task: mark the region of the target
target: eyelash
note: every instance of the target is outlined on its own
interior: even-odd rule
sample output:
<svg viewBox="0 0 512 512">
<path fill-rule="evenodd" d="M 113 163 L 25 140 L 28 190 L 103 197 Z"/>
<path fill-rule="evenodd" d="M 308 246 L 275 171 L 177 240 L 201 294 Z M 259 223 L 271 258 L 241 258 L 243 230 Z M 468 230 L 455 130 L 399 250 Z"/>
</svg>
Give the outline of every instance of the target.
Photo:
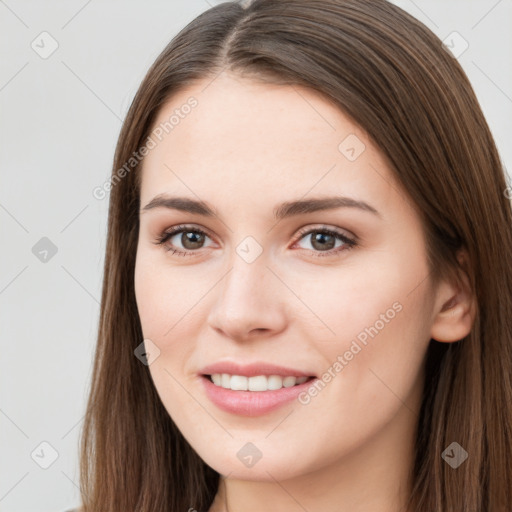
<svg viewBox="0 0 512 512">
<path fill-rule="evenodd" d="M 337 255 L 342 255 L 338 253 L 347 251 L 357 246 L 357 242 L 350 238 L 335 230 L 324 228 L 304 228 L 299 231 L 299 237 L 295 240 L 294 244 L 299 241 L 305 236 L 312 233 L 320 233 L 334 236 L 337 240 L 341 240 L 345 245 L 328 251 L 317 251 L 305 249 L 304 250 L 312 251 L 316 257 L 321 257 Z M 165 250 L 180 256 L 195 256 L 194 253 L 199 251 L 184 251 L 170 247 L 165 245 L 168 240 L 178 233 L 183 232 L 192 232 L 207 236 L 211 238 L 206 232 L 199 228 L 185 225 L 177 225 L 169 231 L 166 231 L 157 237 L 155 244 L 164 246 Z"/>
</svg>

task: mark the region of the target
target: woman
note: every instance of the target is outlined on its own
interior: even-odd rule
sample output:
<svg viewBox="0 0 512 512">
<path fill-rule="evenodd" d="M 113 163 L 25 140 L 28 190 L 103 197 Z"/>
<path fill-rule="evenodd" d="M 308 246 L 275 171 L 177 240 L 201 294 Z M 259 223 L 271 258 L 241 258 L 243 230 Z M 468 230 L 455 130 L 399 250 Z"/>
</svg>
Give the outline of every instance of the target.
<svg viewBox="0 0 512 512">
<path fill-rule="evenodd" d="M 224 3 L 201 14 L 178 34 L 156 60 L 139 88 L 120 134 L 110 183 L 109 225 L 98 344 L 82 440 L 81 486 L 84 511 L 190 511 L 229 512 L 260 510 L 451 512 L 504 511 L 512 507 L 512 273 L 510 264 L 512 216 L 503 168 L 487 125 L 465 73 L 433 33 L 401 9 L 382 0 L 256 0 L 250 4 Z"/>
</svg>

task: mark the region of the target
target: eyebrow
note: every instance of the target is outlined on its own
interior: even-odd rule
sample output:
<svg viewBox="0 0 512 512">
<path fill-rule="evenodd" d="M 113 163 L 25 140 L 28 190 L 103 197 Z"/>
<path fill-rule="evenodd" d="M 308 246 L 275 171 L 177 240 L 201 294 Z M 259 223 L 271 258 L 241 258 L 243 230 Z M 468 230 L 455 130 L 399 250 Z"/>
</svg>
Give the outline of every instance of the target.
<svg viewBox="0 0 512 512">
<path fill-rule="evenodd" d="M 363 201 L 344 196 L 333 196 L 329 197 L 305 199 L 286 202 L 279 205 L 273 210 L 274 219 L 279 220 L 298 215 L 340 208 L 356 208 L 373 214 L 380 217 L 381 215 L 374 207 Z M 183 197 L 173 197 L 163 194 L 156 196 L 145 206 L 141 209 L 141 213 L 158 208 L 163 208 L 172 209 L 208 217 L 218 217 L 218 212 L 206 202 Z"/>
</svg>

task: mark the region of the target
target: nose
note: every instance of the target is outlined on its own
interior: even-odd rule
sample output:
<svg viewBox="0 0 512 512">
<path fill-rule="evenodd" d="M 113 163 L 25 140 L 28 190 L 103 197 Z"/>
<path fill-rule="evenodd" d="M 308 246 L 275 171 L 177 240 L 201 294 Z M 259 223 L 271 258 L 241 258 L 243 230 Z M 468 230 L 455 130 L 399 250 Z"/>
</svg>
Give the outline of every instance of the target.
<svg viewBox="0 0 512 512">
<path fill-rule="evenodd" d="M 208 324 L 219 333 L 236 341 L 242 341 L 258 337 L 275 335 L 286 328 L 286 314 L 284 304 L 285 298 L 285 288 L 275 275 L 267 267 L 263 255 L 249 264 L 236 254 L 231 269 L 215 288 L 217 293 L 214 304 L 208 316 Z"/>
</svg>

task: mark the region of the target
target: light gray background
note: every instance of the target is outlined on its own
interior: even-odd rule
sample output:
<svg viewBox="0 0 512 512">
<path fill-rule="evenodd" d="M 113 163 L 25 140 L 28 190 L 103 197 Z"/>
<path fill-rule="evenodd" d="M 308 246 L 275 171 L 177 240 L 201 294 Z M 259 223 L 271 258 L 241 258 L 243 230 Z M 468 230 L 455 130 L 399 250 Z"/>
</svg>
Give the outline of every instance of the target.
<svg viewBox="0 0 512 512">
<path fill-rule="evenodd" d="M 177 32 L 215 2 L 203 0 L 187 1 L 43 1 L 0 0 L 1 39 L 0 100 L 0 166 L 2 177 L 0 192 L 0 218 L 2 234 L 0 289 L 1 338 L 0 397 L 0 511 L 60 512 L 79 504 L 78 484 L 78 443 L 91 371 L 98 317 L 106 233 L 108 198 L 96 200 L 91 191 L 108 179 L 121 122 L 148 67 Z M 427 25 L 443 40 L 455 30 L 470 46 L 458 57 L 475 89 L 506 166 L 512 169 L 512 0 L 403 0 L 395 2 Z M 45 236 L 57 247 L 57 254 L 42 263 L 31 249 Z M 56 52 L 44 59 L 31 48 L 32 42 L 42 52 L 51 49 L 49 36 L 38 36 L 45 30 L 59 44 Z M 52 448 L 59 456 L 46 470 L 38 464 L 51 462 Z M 463 39 L 452 37 L 457 51 L 463 50 Z"/>
</svg>

